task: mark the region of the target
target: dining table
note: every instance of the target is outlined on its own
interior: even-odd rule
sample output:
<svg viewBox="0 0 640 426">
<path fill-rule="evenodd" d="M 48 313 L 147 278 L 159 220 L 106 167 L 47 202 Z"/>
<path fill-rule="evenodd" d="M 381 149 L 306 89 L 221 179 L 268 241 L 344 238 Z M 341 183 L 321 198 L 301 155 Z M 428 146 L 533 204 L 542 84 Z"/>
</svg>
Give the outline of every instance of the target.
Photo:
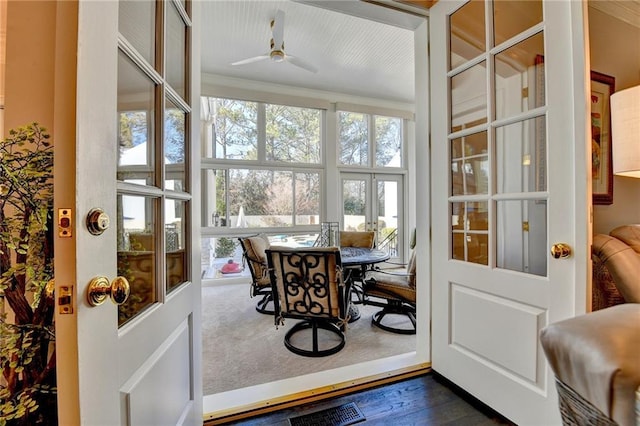
<svg viewBox="0 0 640 426">
<path fill-rule="evenodd" d="M 358 276 L 362 279 L 364 279 L 366 272 L 376 264 L 386 261 L 391 257 L 388 252 L 374 248 L 350 247 L 340 247 L 340 251 L 343 269 L 345 272 L 345 281 L 349 281 L 352 290 L 354 279 Z M 357 306 L 352 302 L 349 306 L 350 322 L 357 321 L 360 317 L 360 312 Z"/>
</svg>

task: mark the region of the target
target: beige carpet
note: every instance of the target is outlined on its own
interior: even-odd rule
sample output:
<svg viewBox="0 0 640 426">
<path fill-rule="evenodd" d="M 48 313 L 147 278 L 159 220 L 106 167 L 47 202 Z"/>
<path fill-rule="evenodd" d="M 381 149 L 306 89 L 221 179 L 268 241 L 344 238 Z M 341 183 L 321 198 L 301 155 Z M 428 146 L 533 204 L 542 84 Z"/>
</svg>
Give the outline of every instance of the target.
<svg viewBox="0 0 640 426">
<path fill-rule="evenodd" d="M 202 294 L 203 318 L 203 385 L 204 395 L 208 395 L 344 366 L 400 354 L 415 350 L 416 340 L 414 335 L 402 335 L 386 332 L 371 325 L 371 315 L 381 308 L 358 305 L 362 318 L 350 324 L 346 334 L 346 345 L 339 353 L 327 357 L 311 358 L 295 355 L 285 348 L 283 339 L 287 329 L 297 321 L 287 318 L 284 327 L 275 328 L 273 316 L 258 313 L 255 309 L 256 298 L 249 298 L 249 285 L 235 285 L 203 287 Z"/>
</svg>

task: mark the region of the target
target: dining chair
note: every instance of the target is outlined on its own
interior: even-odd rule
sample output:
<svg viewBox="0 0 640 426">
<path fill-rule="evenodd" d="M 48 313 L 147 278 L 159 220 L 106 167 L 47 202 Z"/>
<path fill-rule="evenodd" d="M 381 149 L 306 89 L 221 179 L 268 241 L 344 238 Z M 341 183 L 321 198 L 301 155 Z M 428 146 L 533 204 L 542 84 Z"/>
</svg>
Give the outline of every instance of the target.
<svg viewBox="0 0 640 426">
<path fill-rule="evenodd" d="M 341 247 L 355 247 L 372 249 L 375 245 L 375 231 L 340 231 L 339 236 L 339 243 Z M 355 267 L 345 268 L 348 278 L 352 283 L 352 295 L 355 296 L 353 303 L 362 305 L 364 296 L 362 289 L 364 274 L 365 273 L 364 269 L 359 266 Z"/>
<path fill-rule="evenodd" d="M 369 248 L 373 248 L 375 244 L 375 231 L 340 231 L 339 236 L 340 247 L 354 247 Z"/>
<path fill-rule="evenodd" d="M 383 308 L 372 316 L 372 324 L 384 330 L 401 334 L 416 334 L 416 254 L 413 250 L 405 271 L 399 272 L 384 270 L 378 270 L 367 272 L 363 287 L 364 297 L 364 304 L 382 307 Z M 396 324 L 398 316 L 409 318 L 409 325 Z M 395 316 L 395 320 L 389 319 Z"/>
<path fill-rule="evenodd" d="M 269 305 L 273 303 L 272 289 L 269 275 L 266 255 L 266 251 L 270 246 L 267 236 L 260 235 L 256 236 L 238 238 L 243 251 L 243 260 L 250 270 L 252 279 L 250 294 L 251 297 L 261 297 L 256 306 L 256 311 L 265 314 L 273 315 L 274 311 Z"/>
<path fill-rule="evenodd" d="M 345 335 L 348 319 L 349 289 L 343 278 L 340 252 L 337 247 L 323 247 L 299 249 L 284 247 L 271 247 L 266 252 L 274 300 L 275 322 L 276 328 L 284 324 L 284 318 L 301 319 L 287 331 L 284 338 L 284 344 L 287 349 L 296 354 L 311 357 L 320 357 L 338 353 L 345 345 Z"/>
</svg>

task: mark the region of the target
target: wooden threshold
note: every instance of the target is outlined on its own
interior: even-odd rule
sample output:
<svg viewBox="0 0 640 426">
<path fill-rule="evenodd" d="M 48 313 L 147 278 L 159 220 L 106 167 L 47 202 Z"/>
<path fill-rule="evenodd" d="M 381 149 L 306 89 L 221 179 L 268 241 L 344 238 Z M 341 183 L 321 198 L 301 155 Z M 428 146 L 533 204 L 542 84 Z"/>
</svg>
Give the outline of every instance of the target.
<svg viewBox="0 0 640 426">
<path fill-rule="evenodd" d="M 243 406 L 228 410 L 221 410 L 216 412 L 204 414 L 203 421 L 205 426 L 219 425 L 252 417 L 295 406 L 327 399 L 365 390 L 379 386 L 388 384 L 425 374 L 431 371 L 431 363 L 427 362 L 404 368 L 318 388 L 292 394 Z"/>
</svg>

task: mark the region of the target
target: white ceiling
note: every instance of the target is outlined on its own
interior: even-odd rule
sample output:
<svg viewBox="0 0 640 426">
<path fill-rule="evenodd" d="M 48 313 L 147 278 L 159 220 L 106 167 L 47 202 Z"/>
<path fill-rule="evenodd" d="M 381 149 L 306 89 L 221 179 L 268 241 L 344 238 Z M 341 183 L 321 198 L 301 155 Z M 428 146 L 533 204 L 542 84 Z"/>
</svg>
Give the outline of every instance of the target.
<svg viewBox="0 0 640 426">
<path fill-rule="evenodd" d="M 202 73 L 253 80 L 406 103 L 414 103 L 414 54 L 413 31 L 425 18 L 374 4 L 376 0 L 361 1 L 346 0 L 208 0 L 201 3 L 203 16 L 202 45 Z M 286 53 L 297 56 L 313 65 L 320 70 L 314 74 L 287 63 L 275 63 L 268 60 L 240 66 L 230 66 L 233 62 L 269 52 L 271 35 L 270 23 L 278 9 L 285 11 L 284 38 Z M 590 0 L 589 5 L 633 25 L 640 26 L 640 0 Z M 380 3 L 399 5 L 390 0 L 377 0 Z"/>
<path fill-rule="evenodd" d="M 295 1 L 245 0 L 215 0 L 202 3 L 203 22 L 202 39 L 202 73 L 253 80 L 408 103 L 414 101 L 414 53 L 413 30 L 424 18 L 361 2 L 346 1 L 314 2 L 314 6 Z M 270 22 L 279 8 L 285 12 L 284 27 L 285 52 L 313 64 L 319 71 L 315 74 L 286 63 L 275 63 L 269 60 L 231 67 L 233 62 L 269 52 L 271 35 Z M 367 13 L 377 21 L 366 19 L 327 9 L 350 5 L 366 8 L 349 13 Z M 383 20 L 394 24 L 378 23 Z"/>
</svg>

